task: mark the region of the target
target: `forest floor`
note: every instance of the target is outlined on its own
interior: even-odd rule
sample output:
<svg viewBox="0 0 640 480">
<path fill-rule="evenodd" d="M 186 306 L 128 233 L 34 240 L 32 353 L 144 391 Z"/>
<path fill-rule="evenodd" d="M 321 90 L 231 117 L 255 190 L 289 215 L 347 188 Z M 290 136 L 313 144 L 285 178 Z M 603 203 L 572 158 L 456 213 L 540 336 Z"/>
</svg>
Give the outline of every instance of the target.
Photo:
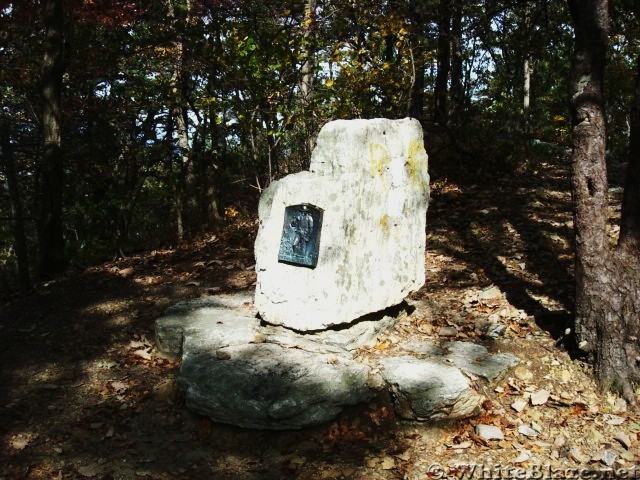
<svg viewBox="0 0 640 480">
<path fill-rule="evenodd" d="M 566 165 L 539 164 L 537 170 L 504 178 L 479 177 L 463 184 L 442 178 L 434 179 L 428 216 L 427 283 L 410 298 L 417 311 L 378 340 L 376 352 L 393 352 L 396 344 L 409 336 L 440 341 L 441 327 L 454 327 L 458 339 L 487 343 L 481 334 L 490 322 L 505 325 L 504 334 L 489 345 L 492 350 L 514 352 L 522 362 L 491 386 L 477 381 L 477 390 L 486 397 L 480 417 L 437 425 L 399 421 L 384 398 L 351 409 L 329 424 L 300 431 L 279 432 L 251 431 L 213 423 L 188 411 L 174 381 L 180 365 L 157 354 L 154 345 L 154 320 L 175 302 L 213 293 L 253 289 L 255 280 L 252 245 L 257 221 L 235 219 L 219 235 L 81 270 L 70 271 L 52 282 L 40 284 L 31 295 L 0 302 L 0 479 L 146 479 L 278 479 L 593 478 L 611 468 L 623 478 L 634 478 L 633 466 L 640 464 L 640 416 L 611 394 L 598 393 L 586 363 L 570 357 L 564 334 L 569 322 L 572 297 L 572 225 Z M 477 423 L 498 426 L 505 439 L 487 441 L 475 434 Z M 620 189 L 614 180 L 611 191 L 612 218 L 619 214 Z M 611 227 L 612 242 L 618 233 Z"/>
</svg>

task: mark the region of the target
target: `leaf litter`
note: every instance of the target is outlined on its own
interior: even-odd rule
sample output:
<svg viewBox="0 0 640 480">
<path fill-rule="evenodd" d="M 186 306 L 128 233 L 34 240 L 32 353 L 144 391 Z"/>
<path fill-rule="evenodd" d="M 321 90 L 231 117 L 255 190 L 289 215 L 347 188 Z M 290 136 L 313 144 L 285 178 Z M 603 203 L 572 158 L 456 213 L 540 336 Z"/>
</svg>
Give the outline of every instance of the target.
<svg viewBox="0 0 640 480">
<path fill-rule="evenodd" d="M 155 350 L 153 322 L 170 305 L 192 297 L 254 288 L 252 244 L 256 229 L 256 220 L 230 225 L 219 234 L 67 274 L 52 282 L 38 286 L 32 296 L 0 303 L 0 384 L 0 478 L 148 478 L 173 479 L 229 478 L 428 479 L 432 463 L 442 465 L 446 474 L 457 475 L 476 464 L 493 465 L 508 463 L 522 467 L 547 464 L 560 468 L 628 468 L 639 462 L 640 418 L 618 397 L 598 393 L 587 366 L 570 358 L 564 344 L 571 301 L 571 255 L 569 197 L 565 164 L 542 164 L 535 178 L 509 178 L 470 185 L 441 179 L 434 182 L 428 218 L 427 284 L 408 299 L 416 310 L 380 338 L 373 349 L 392 355 L 409 339 L 439 342 L 454 340 L 476 341 L 495 351 L 515 353 L 522 362 L 491 385 L 473 379 L 485 399 L 480 417 L 439 425 L 402 422 L 396 418 L 388 395 L 349 409 L 329 424 L 294 432 L 248 431 L 212 422 L 189 412 L 175 379 L 180 364 Z M 496 438 L 489 441 L 477 433 L 481 424 L 491 428 Z M 487 187 L 501 181 L 499 194 Z M 545 195 L 530 195 L 539 187 Z M 367 348 L 358 352 L 366 359 Z"/>
</svg>

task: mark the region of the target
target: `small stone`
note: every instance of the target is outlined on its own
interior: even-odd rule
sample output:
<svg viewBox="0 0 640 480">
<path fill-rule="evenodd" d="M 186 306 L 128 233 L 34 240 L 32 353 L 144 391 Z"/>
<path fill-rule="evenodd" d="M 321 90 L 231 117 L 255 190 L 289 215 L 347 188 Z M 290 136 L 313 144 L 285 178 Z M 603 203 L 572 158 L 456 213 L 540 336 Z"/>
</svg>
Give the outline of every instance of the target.
<svg viewBox="0 0 640 480">
<path fill-rule="evenodd" d="M 601 462 L 605 465 L 609 467 L 613 466 L 618 457 L 618 454 L 612 450 L 608 449 L 605 449 L 602 453 Z"/>
<path fill-rule="evenodd" d="M 458 332 L 456 328 L 454 327 L 441 327 L 438 332 L 438 335 L 442 337 L 454 337 L 456 336 Z"/>
<path fill-rule="evenodd" d="M 528 426 L 524 425 L 523 425 L 518 428 L 518 432 L 523 435 L 529 437 L 537 437 L 539 433 L 535 431 L 535 430 Z"/>
<path fill-rule="evenodd" d="M 550 394 L 548 391 L 544 390 L 540 390 L 531 394 L 530 401 L 533 406 L 537 406 L 546 404 L 546 403 L 549 398 Z"/>
<path fill-rule="evenodd" d="M 614 439 L 620 443 L 625 449 L 629 450 L 631 446 L 631 440 L 629 436 L 625 433 L 623 432 L 619 432 L 615 435 Z"/>
<path fill-rule="evenodd" d="M 616 413 L 625 413 L 627 410 L 627 402 L 622 398 L 617 398 L 614 403 L 613 407 L 613 411 Z"/>
<path fill-rule="evenodd" d="M 483 301 L 493 301 L 502 299 L 502 293 L 497 286 L 493 286 L 480 292 L 478 295 L 478 299 L 482 302 Z"/>
<path fill-rule="evenodd" d="M 458 368 L 435 361 L 418 359 L 409 355 L 405 356 L 384 358 L 380 360 L 381 373 L 385 380 L 392 388 L 397 414 L 403 418 L 413 420 L 443 420 L 470 417 L 479 410 L 482 399 L 469 385 L 467 378 Z"/>
<path fill-rule="evenodd" d="M 506 325 L 498 323 L 490 323 L 486 329 L 484 336 L 491 339 L 497 339 L 502 336 L 503 336 L 506 330 Z"/>
<path fill-rule="evenodd" d="M 486 440 L 504 440 L 504 435 L 499 427 L 491 425 L 479 424 L 475 426 L 476 433 L 478 436 Z"/>
<path fill-rule="evenodd" d="M 605 422 L 610 425 L 614 426 L 618 426 L 624 423 L 625 419 L 622 417 L 615 415 L 609 414 L 605 414 L 603 417 Z"/>
<path fill-rule="evenodd" d="M 590 459 L 590 457 L 582 453 L 582 452 L 578 447 L 574 447 L 570 449 L 569 453 L 569 457 L 573 459 L 575 462 L 580 463 L 587 463 Z"/>
<path fill-rule="evenodd" d="M 568 383 L 572 377 L 571 373 L 567 369 L 563 369 L 560 374 L 560 381 L 563 383 Z"/>
<path fill-rule="evenodd" d="M 511 404 L 511 408 L 517 412 L 519 413 L 523 411 L 526 408 L 527 404 L 524 400 L 520 399 L 518 399 Z"/>
</svg>

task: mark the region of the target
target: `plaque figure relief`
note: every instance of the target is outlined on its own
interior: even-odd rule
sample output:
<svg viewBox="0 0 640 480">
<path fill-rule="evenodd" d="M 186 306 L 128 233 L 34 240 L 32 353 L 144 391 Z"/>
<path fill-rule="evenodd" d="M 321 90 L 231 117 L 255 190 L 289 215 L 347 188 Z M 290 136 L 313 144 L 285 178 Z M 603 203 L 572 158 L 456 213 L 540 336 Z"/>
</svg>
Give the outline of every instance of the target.
<svg viewBox="0 0 640 480">
<path fill-rule="evenodd" d="M 299 204 L 285 207 L 284 221 L 279 253 L 278 260 L 285 263 L 313 268 L 317 265 L 322 222 L 323 210 L 310 204 Z"/>
</svg>

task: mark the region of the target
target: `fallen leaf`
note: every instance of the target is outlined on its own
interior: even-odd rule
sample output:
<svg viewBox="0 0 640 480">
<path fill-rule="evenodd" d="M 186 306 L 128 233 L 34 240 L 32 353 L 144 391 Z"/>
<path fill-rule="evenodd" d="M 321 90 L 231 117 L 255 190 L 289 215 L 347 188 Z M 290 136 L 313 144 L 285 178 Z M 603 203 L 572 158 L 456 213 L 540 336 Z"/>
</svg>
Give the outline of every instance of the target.
<svg viewBox="0 0 640 480">
<path fill-rule="evenodd" d="M 580 463 L 587 463 L 590 459 L 590 457 L 582 453 L 582 452 L 578 447 L 574 447 L 570 449 L 569 453 L 569 457 L 573 459 L 575 462 Z"/>
<path fill-rule="evenodd" d="M 631 440 L 629 436 L 625 433 L 623 432 L 619 432 L 615 435 L 614 439 L 620 443 L 625 449 L 629 450 L 631 447 Z"/>
<path fill-rule="evenodd" d="M 522 449 L 519 454 L 513 461 L 514 464 L 523 463 L 527 461 L 531 458 L 531 454 L 528 450 L 524 449 Z"/>
<path fill-rule="evenodd" d="M 394 468 L 395 466 L 395 462 L 394 458 L 390 456 L 385 456 L 387 457 L 384 457 L 381 464 L 381 468 L 384 470 L 390 470 Z"/>
<path fill-rule="evenodd" d="M 470 438 L 477 444 L 484 446 L 489 446 L 489 443 L 483 438 L 479 436 L 474 433 L 470 432 L 469 435 Z"/>
<path fill-rule="evenodd" d="M 527 404 L 524 400 L 520 399 L 518 399 L 511 404 L 511 408 L 515 411 L 519 413 L 523 411 L 526 408 Z"/>
<path fill-rule="evenodd" d="M 14 449 L 18 451 L 22 451 L 32 442 L 35 437 L 36 436 L 30 433 L 26 434 L 20 434 L 13 437 L 10 441 L 10 446 Z"/>
<path fill-rule="evenodd" d="M 148 349 L 144 348 L 142 349 L 140 349 L 133 352 L 133 354 L 146 360 L 150 360 L 152 359 L 152 355 L 148 352 Z"/>
<path fill-rule="evenodd" d="M 120 381 L 111 381 L 110 383 L 109 381 L 109 386 L 117 393 L 121 393 L 125 392 L 129 388 L 128 384 L 125 383 Z"/>
<path fill-rule="evenodd" d="M 523 425 L 518 428 L 518 432 L 523 435 L 529 437 L 537 437 L 539 433 L 535 431 L 535 430 L 528 426 L 524 425 Z"/>
<path fill-rule="evenodd" d="M 130 276 L 134 273 L 134 268 L 132 267 L 128 267 L 118 271 L 117 274 L 121 277 L 126 278 Z"/>
<path fill-rule="evenodd" d="M 452 449 L 461 450 L 467 449 L 471 447 L 472 446 L 472 442 L 467 440 L 458 444 L 455 444 L 451 446 Z"/>
</svg>

